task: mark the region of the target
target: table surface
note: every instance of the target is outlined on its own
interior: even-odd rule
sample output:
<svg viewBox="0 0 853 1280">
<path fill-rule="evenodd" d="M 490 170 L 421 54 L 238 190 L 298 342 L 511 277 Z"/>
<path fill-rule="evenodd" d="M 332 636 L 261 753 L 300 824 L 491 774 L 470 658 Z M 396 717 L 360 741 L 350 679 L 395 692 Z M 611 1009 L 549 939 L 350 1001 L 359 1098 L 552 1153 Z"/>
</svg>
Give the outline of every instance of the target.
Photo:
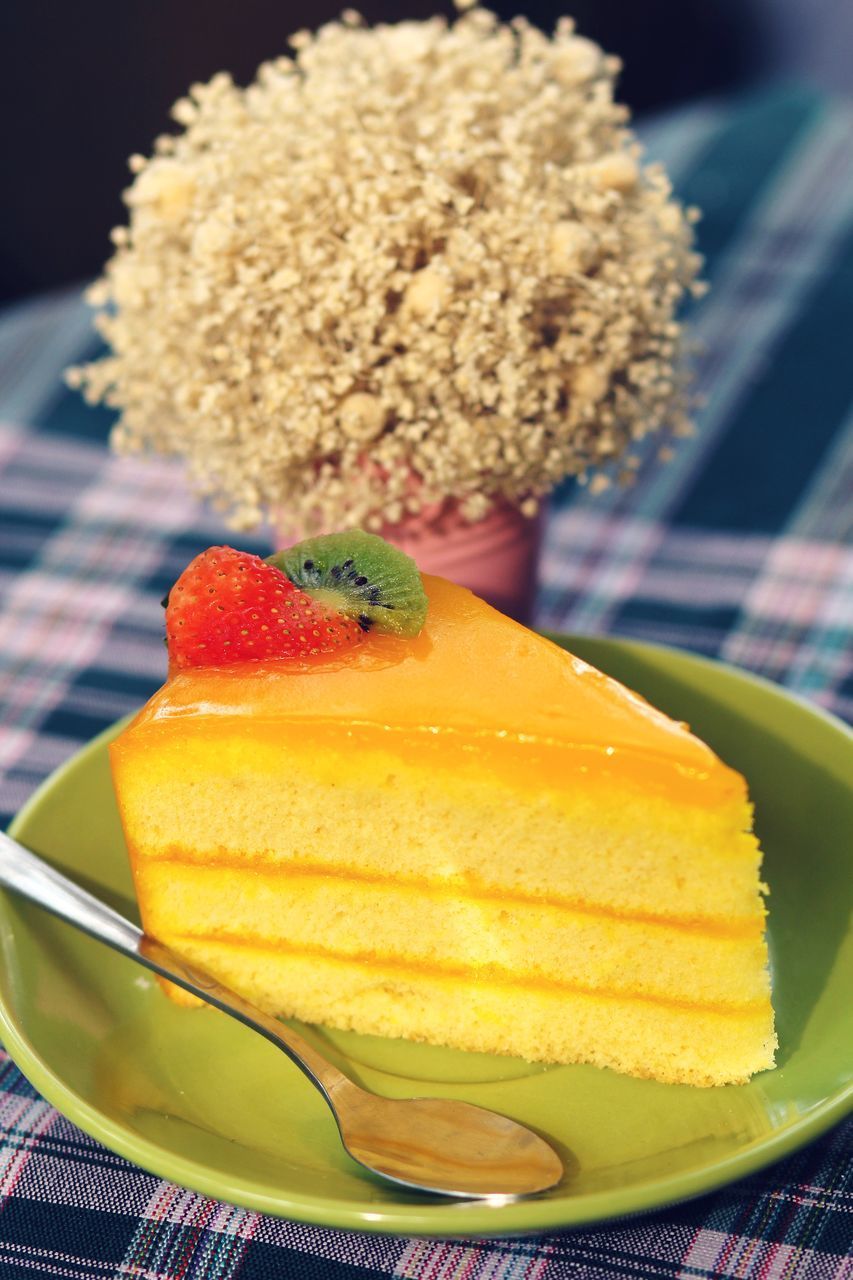
<svg viewBox="0 0 853 1280">
<path fill-rule="evenodd" d="M 688 108 L 644 130 L 650 155 L 667 163 L 679 194 L 705 211 L 698 235 L 712 291 L 691 310 L 698 353 L 699 429 L 667 465 L 643 463 L 635 487 L 592 497 L 574 485 L 555 495 L 547 525 L 536 621 L 541 627 L 657 640 L 739 664 L 850 720 L 853 708 L 853 109 L 802 90 L 780 87 L 731 102 Z M 433 1241 L 367 1236 L 303 1226 L 210 1200 L 132 1167 L 80 1132 L 43 1101 L 0 1050 L 0 1276 L 193 1280 L 293 1276 L 316 1280 L 395 1276 L 418 1280 L 594 1280 L 599 1277 L 810 1280 L 853 1277 L 852 1120 L 783 1162 L 705 1198 L 591 1229 L 521 1239 Z M 215 517 L 186 495 L 179 468 L 170 462 L 117 459 L 106 450 L 110 413 L 88 408 L 61 385 L 62 368 L 97 349 L 78 290 L 22 303 L 0 315 L 0 819 L 6 823 L 44 777 L 101 729 L 140 704 L 162 679 L 160 598 L 192 555 L 227 536 Z"/>
</svg>

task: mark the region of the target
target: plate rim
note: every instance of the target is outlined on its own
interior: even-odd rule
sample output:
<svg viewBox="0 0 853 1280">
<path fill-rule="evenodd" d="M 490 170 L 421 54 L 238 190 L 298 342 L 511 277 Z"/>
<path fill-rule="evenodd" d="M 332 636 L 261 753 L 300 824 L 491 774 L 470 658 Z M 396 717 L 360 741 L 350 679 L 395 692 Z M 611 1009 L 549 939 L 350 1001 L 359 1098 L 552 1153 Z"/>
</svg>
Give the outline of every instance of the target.
<svg viewBox="0 0 853 1280">
<path fill-rule="evenodd" d="M 252 1210 L 315 1226 L 364 1233 L 446 1239 L 473 1236 L 497 1238 L 579 1227 L 653 1211 L 706 1194 L 756 1172 L 794 1152 L 844 1119 L 853 1109 L 853 1079 L 804 1115 L 713 1164 L 629 1187 L 615 1187 L 574 1197 L 569 1186 L 560 1198 L 534 1198 L 510 1202 L 428 1200 L 398 1204 L 368 1200 L 342 1203 L 339 1198 L 269 1194 L 261 1185 L 243 1179 L 233 1185 L 206 1167 L 114 1122 L 64 1082 L 18 1028 L 4 1000 L 0 996 L 0 1042 L 27 1079 L 57 1111 L 97 1141 L 149 1173 L 206 1195 Z M 577 642 L 656 654 L 723 671 L 748 684 L 756 684 L 775 697 L 819 719 L 853 743 L 853 729 L 833 713 L 765 677 L 721 660 L 676 647 L 619 635 L 572 634 L 548 630 L 542 633 L 565 648 Z M 7 830 L 16 837 L 56 784 L 86 756 L 96 754 L 136 712 L 107 727 L 79 748 L 43 780 L 14 817 Z M 0 924 L 11 895 L 0 890 Z"/>
</svg>

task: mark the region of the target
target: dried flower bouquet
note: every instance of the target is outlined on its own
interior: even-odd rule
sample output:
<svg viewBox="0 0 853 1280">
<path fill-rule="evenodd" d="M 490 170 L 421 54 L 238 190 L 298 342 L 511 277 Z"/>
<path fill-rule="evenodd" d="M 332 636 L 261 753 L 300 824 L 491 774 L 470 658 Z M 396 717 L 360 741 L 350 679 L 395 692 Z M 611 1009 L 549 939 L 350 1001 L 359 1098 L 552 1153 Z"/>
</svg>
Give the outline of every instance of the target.
<svg viewBox="0 0 853 1280">
<path fill-rule="evenodd" d="M 295 533 L 348 525 L 378 528 L 450 500 L 472 521 L 505 501 L 533 516 L 543 495 L 570 473 L 601 487 L 631 463 L 631 445 L 649 434 L 684 431 L 683 341 L 675 310 L 698 274 L 689 221 L 659 166 L 643 166 L 623 108 L 612 100 L 617 63 L 561 19 L 551 39 L 521 20 L 505 26 L 485 10 L 475 8 L 450 25 L 439 19 L 369 29 L 356 14 L 291 40 L 295 54 L 266 63 L 246 90 L 223 73 L 194 88 L 172 110 L 182 132 L 158 138 L 152 158 L 133 157 L 129 226 L 114 231 L 116 252 L 90 295 L 112 354 L 68 375 L 87 395 L 121 410 L 113 441 L 120 451 L 152 450 L 185 458 L 195 487 L 213 497 L 235 527 L 251 527 L 272 512 L 285 511 Z"/>
</svg>

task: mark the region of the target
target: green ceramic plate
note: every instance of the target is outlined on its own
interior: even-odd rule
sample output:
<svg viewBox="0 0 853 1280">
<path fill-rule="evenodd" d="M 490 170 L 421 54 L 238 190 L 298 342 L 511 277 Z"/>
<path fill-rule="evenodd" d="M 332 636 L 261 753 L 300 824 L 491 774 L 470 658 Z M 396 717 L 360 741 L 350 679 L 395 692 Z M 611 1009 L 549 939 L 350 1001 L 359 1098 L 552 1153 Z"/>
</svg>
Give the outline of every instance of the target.
<svg viewBox="0 0 853 1280">
<path fill-rule="evenodd" d="M 141 969 L 32 907 L 0 897 L 3 970 L 0 976 L 0 1038 L 34 1085 L 76 1124 L 144 1168 L 215 1197 L 307 1222 L 365 1230 L 445 1236 L 517 1233 L 570 1226 L 653 1207 L 708 1191 L 783 1156 L 842 1117 L 849 1105 L 852 1043 L 850 985 L 853 945 L 847 923 L 853 823 L 853 756 L 845 727 L 763 682 L 689 655 L 617 640 L 578 638 L 569 646 L 693 727 L 749 779 L 766 856 L 774 985 L 781 1048 L 778 1067 L 744 1086 L 708 1089 L 661 1085 L 587 1067 L 551 1067 L 349 1034 L 306 1031 L 365 1085 L 392 1096 L 432 1093 L 460 1097 L 506 1113 L 550 1136 L 563 1155 L 568 1175 L 556 1191 L 519 1203 L 451 1202 L 381 1185 L 344 1156 L 325 1105 L 303 1076 L 269 1045 L 217 1011 L 184 1011 L 170 1004 Z M 44 784 L 15 822 L 13 834 L 127 913 L 134 914 L 128 870 L 108 773 L 106 733 Z"/>
</svg>

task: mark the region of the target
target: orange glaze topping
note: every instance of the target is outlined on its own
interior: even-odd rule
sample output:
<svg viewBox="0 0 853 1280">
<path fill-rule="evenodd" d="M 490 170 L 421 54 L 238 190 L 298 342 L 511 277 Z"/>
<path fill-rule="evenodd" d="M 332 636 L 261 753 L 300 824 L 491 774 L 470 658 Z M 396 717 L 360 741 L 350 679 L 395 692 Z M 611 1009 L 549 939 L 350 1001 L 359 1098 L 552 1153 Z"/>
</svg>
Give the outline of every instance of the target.
<svg viewBox="0 0 853 1280">
<path fill-rule="evenodd" d="M 548 758 L 565 771 L 566 751 L 574 752 L 580 772 L 602 777 L 630 778 L 685 802 L 710 804 L 746 796 L 744 781 L 683 725 L 668 718 L 634 693 L 541 636 L 502 615 L 467 590 L 439 578 L 424 577 L 430 605 L 424 630 L 413 641 L 375 635 L 330 661 L 247 663 L 175 672 L 134 723 L 140 731 L 179 717 L 205 718 L 207 733 L 233 730 L 235 718 L 252 717 L 252 733 L 289 722 L 312 737 L 340 743 L 341 725 L 354 739 L 393 736 L 393 749 L 418 757 L 465 748 L 482 756 L 514 757 L 523 773 L 524 754 L 540 758 L 533 781 L 544 779 L 537 771 Z"/>
</svg>

